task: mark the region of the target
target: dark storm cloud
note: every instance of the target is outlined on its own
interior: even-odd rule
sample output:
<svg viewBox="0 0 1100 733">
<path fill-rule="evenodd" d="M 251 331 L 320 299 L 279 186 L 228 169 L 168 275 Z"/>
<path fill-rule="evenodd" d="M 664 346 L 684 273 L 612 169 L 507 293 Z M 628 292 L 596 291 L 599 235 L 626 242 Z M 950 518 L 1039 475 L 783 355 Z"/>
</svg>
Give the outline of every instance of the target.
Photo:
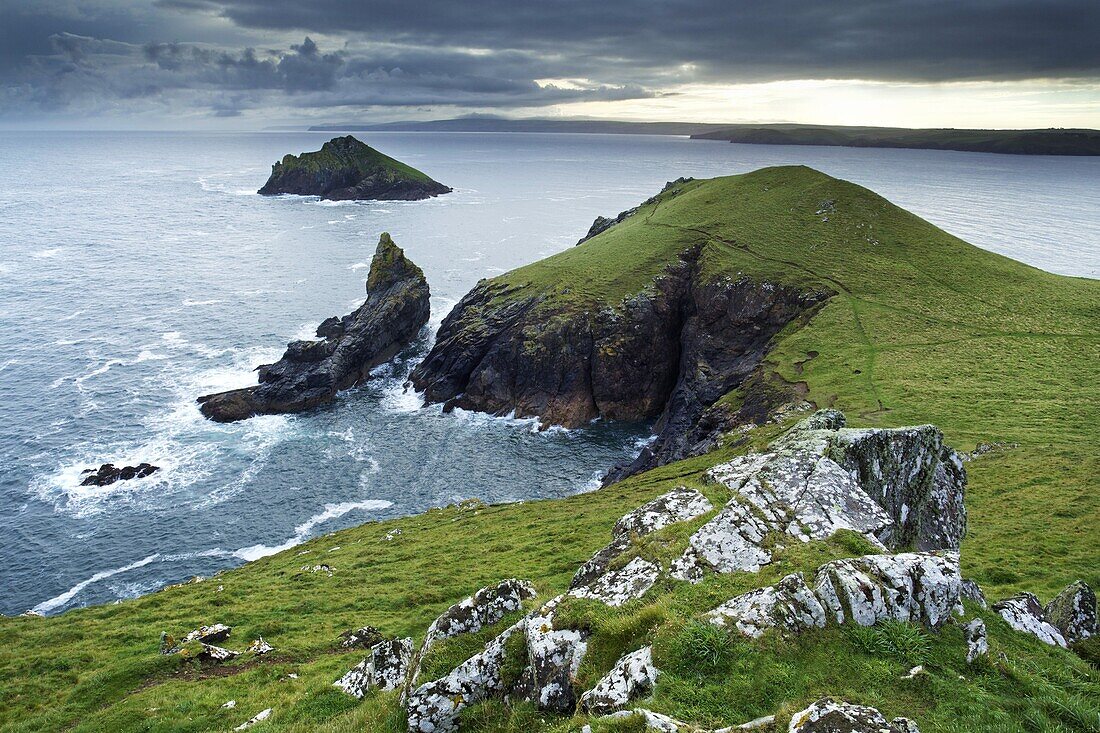
<svg viewBox="0 0 1100 733">
<path fill-rule="evenodd" d="M 155 4 L 126 0 L 0 0 L 0 117 L 60 109 L 88 113 L 148 108 L 166 112 L 201 109 L 218 116 L 233 116 L 249 109 L 275 107 L 306 109 L 448 107 L 474 109 L 532 107 L 576 101 L 633 99 L 655 96 L 681 82 L 730 83 L 799 78 L 853 78 L 895 81 L 1005 80 L 1050 77 L 1100 78 L 1100 0 L 972 0 L 966 1 L 762 0 L 557 0 L 553 2 L 420 0 L 158 0 Z"/>
<path fill-rule="evenodd" d="M 916 81 L 1096 75 L 1100 68 L 1100 2 L 1089 0 L 777 0 L 557 0 L 553 2 L 410 0 L 309 0 L 158 0 L 160 6 L 222 15 L 243 27 L 298 30 L 339 34 L 358 33 L 379 40 L 499 49 L 510 48 L 581 58 L 597 54 L 654 73 L 683 64 L 697 64 L 704 76 L 734 81 L 786 78 L 862 78 Z"/>
</svg>

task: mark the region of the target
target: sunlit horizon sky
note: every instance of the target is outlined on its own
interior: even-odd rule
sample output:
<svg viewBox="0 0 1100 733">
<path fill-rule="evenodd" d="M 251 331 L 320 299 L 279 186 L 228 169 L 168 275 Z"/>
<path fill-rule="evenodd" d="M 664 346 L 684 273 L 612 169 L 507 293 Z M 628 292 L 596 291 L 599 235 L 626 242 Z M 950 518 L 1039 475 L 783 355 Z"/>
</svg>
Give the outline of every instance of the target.
<svg viewBox="0 0 1100 733">
<path fill-rule="evenodd" d="M 614 0 L 543 3 L 485 0 L 475 3 L 313 0 L 0 0 L 0 129 L 261 129 L 285 126 L 443 119 L 472 115 L 723 123 L 791 123 L 909 127 L 1002 128 L 1100 128 L 1100 3 L 1093 0 L 962 0 L 784 0 L 766 5 L 726 0 Z"/>
</svg>

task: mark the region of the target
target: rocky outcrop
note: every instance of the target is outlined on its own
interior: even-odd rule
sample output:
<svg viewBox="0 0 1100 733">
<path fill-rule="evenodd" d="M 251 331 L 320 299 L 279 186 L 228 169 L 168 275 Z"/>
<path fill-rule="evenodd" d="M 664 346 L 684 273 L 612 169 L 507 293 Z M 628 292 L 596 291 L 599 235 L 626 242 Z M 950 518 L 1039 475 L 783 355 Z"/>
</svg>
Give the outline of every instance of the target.
<svg viewBox="0 0 1100 733">
<path fill-rule="evenodd" d="M 402 687 L 405 683 L 408 675 L 413 654 L 413 640 L 408 638 L 380 641 L 370 648 L 370 655 L 333 684 L 356 698 L 362 698 L 369 689 L 394 690 Z"/>
<path fill-rule="evenodd" d="M 153 474 L 161 469 L 157 466 L 144 462 L 134 466 L 117 467 L 113 464 L 109 463 L 104 464 L 97 469 L 90 468 L 83 471 L 81 486 L 107 486 L 118 481 L 144 478 Z"/>
<path fill-rule="evenodd" d="M 1058 629 L 1067 643 L 1071 645 L 1098 634 L 1097 607 L 1097 598 L 1092 588 L 1082 581 L 1078 580 L 1059 593 L 1044 609 L 1044 617 L 1052 625 Z"/>
<path fill-rule="evenodd" d="M 661 570 L 660 566 L 636 556 L 620 569 L 611 570 L 588 583 L 570 590 L 569 595 L 574 597 L 595 599 L 613 607 L 619 607 L 632 600 L 640 598 L 652 587 L 660 575 Z"/>
<path fill-rule="evenodd" d="M 554 624 L 555 611 L 562 598 L 560 596 L 548 602 L 526 620 L 525 626 L 529 697 L 541 710 L 562 713 L 571 712 L 576 704 L 574 685 L 579 667 L 587 651 L 587 631 L 571 629 L 555 629 Z"/>
<path fill-rule="evenodd" d="M 667 182 L 659 194 L 647 200 L 638 206 L 620 212 L 616 217 L 612 218 L 597 216 L 586 234 L 576 243 L 579 245 L 634 215 L 643 207 L 654 202 L 663 194 L 677 195 L 682 189 L 683 185 L 695 179 L 690 177 L 681 177 L 675 180 Z"/>
<path fill-rule="evenodd" d="M 812 586 L 808 585 L 800 573 L 786 576 L 779 583 L 737 596 L 708 614 L 709 620 L 717 626 L 731 627 L 747 637 L 758 637 L 771 628 L 797 633 L 813 628 L 823 628 L 829 620 L 838 624 L 851 623 L 870 626 L 887 619 L 923 624 L 936 629 L 945 623 L 958 603 L 961 583 L 958 553 L 948 552 L 943 554 L 905 553 L 894 555 L 872 555 L 830 562 L 818 568 Z"/>
<path fill-rule="evenodd" d="M 473 595 L 451 606 L 432 623 L 428 629 L 421 653 L 425 652 L 439 640 L 467 633 L 474 633 L 501 620 L 507 613 L 521 609 L 523 601 L 534 598 L 538 595 L 530 582 L 514 579 L 507 579 L 493 586 L 488 586 L 479 590 Z"/>
<path fill-rule="evenodd" d="M 846 429 L 843 413 L 825 409 L 804 420 L 772 444 L 766 453 L 751 453 L 711 468 L 707 477 L 729 488 L 735 495 L 719 513 L 691 536 L 687 550 L 671 567 L 671 576 L 697 583 L 708 572 L 755 572 L 772 560 L 772 551 L 763 540 L 770 533 L 781 533 L 802 541 L 823 539 L 842 529 L 857 531 L 884 549 L 958 549 L 967 524 L 964 503 L 966 475 L 954 451 L 943 445 L 941 433 L 933 426 L 893 429 Z"/>
<path fill-rule="evenodd" d="M 598 681 L 594 687 L 581 696 L 581 708 L 592 714 L 601 715 L 624 709 L 631 701 L 650 695 L 660 673 L 653 663 L 651 647 L 647 646 L 623 656 L 615 665 L 610 672 Z"/>
<path fill-rule="evenodd" d="M 1059 629 L 1046 620 L 1043 607 L 1036 596 L 1030 593 L 1022 593 L 1012 597 L 993 604 L 992 608 L 1015 630 L 1030 634 L 1038 638 L 1045 643 L 1064 648 L 1068 646 L 1065 639 Z"/>
<path fill-rule="evenodd" d="M 578 427 L 598 417 L 617 420 L 647 420 L 656 418 L 657 441 L 636 462 L 613 473 L 614 479 L 688 455 L 693 450 L 687 439 L 703 411 L 753 373 L 768 350 L 772 338 L 791 321 L 812 311 L 830 295 L 749 279 L 707 278 L 701 265 L 701 248 L 686 250 L 643 290 L 615 305 L 580 304 L 515 287 L 498 280 L 482 281 L 443 320 L 433 349 L 409 378 L 427 401 L 500 415 L 539 416 L 544 423 Z"/>
<path fill-rule="evenodd" d="M 274 647 L 264 640 L 262 636 L 258 636 L 249 646 L 245 652 L 259 656 L 267 654 L 274 651 Z"/>
<path fill-rule="evenodd" d="M 451 188 L 433 180 L 425 174 L 379 152 L 352 136 L 332 138 L 319 151 L 297 155 L 287 155 L 273 166 L 269 179 L 258 192 L 262 195 L 291 194 L 310 195 L 332 200 L 419 200 L 451 192 Z"/>
<path fill-rule="evenodd" d="M 915 723 L 905 718 L 898 718 L 888 721 L 877 709 L 823 698 L 793 716 L 788 727 L 788 733 L 921 733 Z"/>
<path fill-rule="evenodd" d="M 321 340 L 291 342 L 282 358 L 274 364 L 258 367 L 260 385 L 199 397 L 200 409 L 206 417 L 219 422 L 231 422 L 263 414 L 299 412 L 329 401 L 340 391 L 367 379 L 372 369 L 389 359 L 414 338 L 429 318 L 429 287 L 420 268 L 407 259 L 388 234 L 383 232 L 373 258 L 367 282 L 367 301 L 350 315 L 326 320 L 316 331 Z"/>
<path fill-rule="evenodd" d="M 972 664 L 980 658 L 987 655 L 989 650 L 987 631 L 984 621 L 979 618 L 975 618 L 965 625 L 963 629 L 967 645 L 966 660 L 968 664 Z"/>
<path fill-rule="evenodd" d="M 362 648 L 369 649 L 379 642 L 384 640 L 384 636 L 377 628 L 368 625 L 360 628 L 343 632 L 339 636 L 340 642 L 340 646 L 344 648 Z"/>
</svg>

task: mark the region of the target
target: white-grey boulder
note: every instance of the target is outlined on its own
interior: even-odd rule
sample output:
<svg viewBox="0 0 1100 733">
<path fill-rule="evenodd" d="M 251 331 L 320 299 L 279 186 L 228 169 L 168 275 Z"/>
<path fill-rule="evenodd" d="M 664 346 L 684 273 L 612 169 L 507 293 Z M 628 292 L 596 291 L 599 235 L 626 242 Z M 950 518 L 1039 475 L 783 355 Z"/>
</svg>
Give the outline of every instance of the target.
<svg viewBox="0 0 1100 733">
<path fill-rule="evenodd" d="M 514 579 L 506 579 L 495 585 L 482 588 L 473 595 L 451 606 L 432 623 L 427 631 L 421 654 L 425 653 L 436 641 L 465 633 L 474 633 L 501 620 L 507 613 L 521 609 L 523 601 L 536 597 L 537 594 L 532 584 L 526 581 Z"/>
<path fill-rule="evenodd" d="M 829 698 L 822 698 L 793 716 L 788 726 L 788 733 L 920 733 L 916 724 L 906 718 L 899 718 L 889 721 L 875 708 L 836 701 Z"/>
<path fill-rule="evenodd" d="M 744 636 L 756 638 L 772 627 L 796 633 L 812 628 L 824 628 L 826 620 L 825 610 L 805 581 L 801 572 L 784 577 L 775 585 L 762 588 L 740 595 L 721 605 L 707 615 L 712 624 L 723 627 L 731 626 Z"/>
<path fill-rule="evenodd" d="M 1098 634 L 1097 607 L 1097 599 L 1093 590 L 1084 581 L 1078 580 L 1059 593 L 1044 609 L 1045 619 L 1059 630 L 1067 644 L 1073 644 Z"/>
<path fill-rule="evenodd" d="M 660 575 L 660 566 L 636 556 L 622 568 L 610 571 L 598 577 L 589 584 L 569 591 L 569 596 L 594 599 L 614 607 L 621 606 L 629 601 L 642 597 L 654 584 Z"/>
<path fill-rule="evenodd" d="M 606 714 L 623 709 L 632 701 L 650 695 L 660 673 L 653 663 L 651 646 L 646 646 L 619 659 L 610 672 L 598 681 L 595 686 L 581 696 L 581 708 L 587 712 L 598 715 Z"/>
<path fill-rule="evenodd" d="M 575 684 L 577 672 L 587 650 L 587 633 L 579 630 L 554 628 L 554 613 L 557 605 L 564 596 L 558 596 L 525 619 L 526 649 L 528 657 L 528 673 L 531 698 L 541 710 L 564 713 L 572 711 L 576 706 Z"/>
<path fill-rule="evenodd" d="M 963 627 L 965 637 L 967 645 L 966 659 L 967 663 L 973 663 L 978 659 L 988 654 L 989 650 L 986 625 L 982 619 L 975 618 Z"/>
<path fill-rule="evenodd" d="M 409 638 L 381 641 L 370 648 L 370 655 L 333 684 L 356 698 L 362 698 L 369 689 L 393 690 L 402 687 L 406 680 L 413 653 L 413 640 Z"/>
<path fill-rule="evenodd" d="M 1068 644 L 1059 629 L 1047 621 L 1044 616 L 1044 610 L 1037 597 L 1030 593 L 1022 593 L 994 604 L 992 608 L 1015 630 L 1034 635 L 1045 643 L 1066 648 Z"/>
</svg>

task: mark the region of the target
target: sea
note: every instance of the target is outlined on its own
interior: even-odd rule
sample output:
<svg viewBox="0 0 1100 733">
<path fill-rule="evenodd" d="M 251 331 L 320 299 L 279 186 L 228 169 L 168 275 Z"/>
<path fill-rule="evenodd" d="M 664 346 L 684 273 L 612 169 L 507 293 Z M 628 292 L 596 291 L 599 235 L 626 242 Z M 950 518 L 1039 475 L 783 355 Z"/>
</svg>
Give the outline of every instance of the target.
<svg viewBox="0 0 1100 733">
<path fill-rule="evenodd" d="M 630 208 L 679 176 L 711 177 L 782 164 L 803 164 L 857 182 L 970 242 L 1054 273 L 1100 278 L 1100 159 L 1013 156 L 934 151 L 738 145 L 668 136 L 487 133 L 361 133 L 361 140 L 455 188 L 452 194 L 421 202 L 328 202 L 309 197 L 255 195 L 276 159 L 320 147 L 331 132 L 7 132 L 0 135 L 0 612 L 10 615 L 33 609 L 46 614 L 133 597 L 196 575 L 207 576 L 348 526 L 416 513 L 463 500 L 520 502 L 594 491 L 604 470 L 635 455 L 648 437 L 647 425 L 597 422 L 578 430 L 541 429 L 537 421 L 440 410 L 404 387 L 406 375 L 425 352 L 441 319 L 476 282 L 568 248 L 585 233 L 594 218 Z M 419 339 L 367 382 L 310 413 L 220 425 L 202 419 L 195 402 L 197 395 L 255 383 L 254 367 L 278 359 L 289 340 L 309 337 L 323 318 L 347 313 L 363 301 L 368 265 L 380 233 L 386 230 L 425 271 L 432 291 L 432 321 Z M 102 487 L 81 486 L 81 471 L 107 462 L 125 466 L 149 461 L 162 469 L 151 477 Z"/>
</svg>

